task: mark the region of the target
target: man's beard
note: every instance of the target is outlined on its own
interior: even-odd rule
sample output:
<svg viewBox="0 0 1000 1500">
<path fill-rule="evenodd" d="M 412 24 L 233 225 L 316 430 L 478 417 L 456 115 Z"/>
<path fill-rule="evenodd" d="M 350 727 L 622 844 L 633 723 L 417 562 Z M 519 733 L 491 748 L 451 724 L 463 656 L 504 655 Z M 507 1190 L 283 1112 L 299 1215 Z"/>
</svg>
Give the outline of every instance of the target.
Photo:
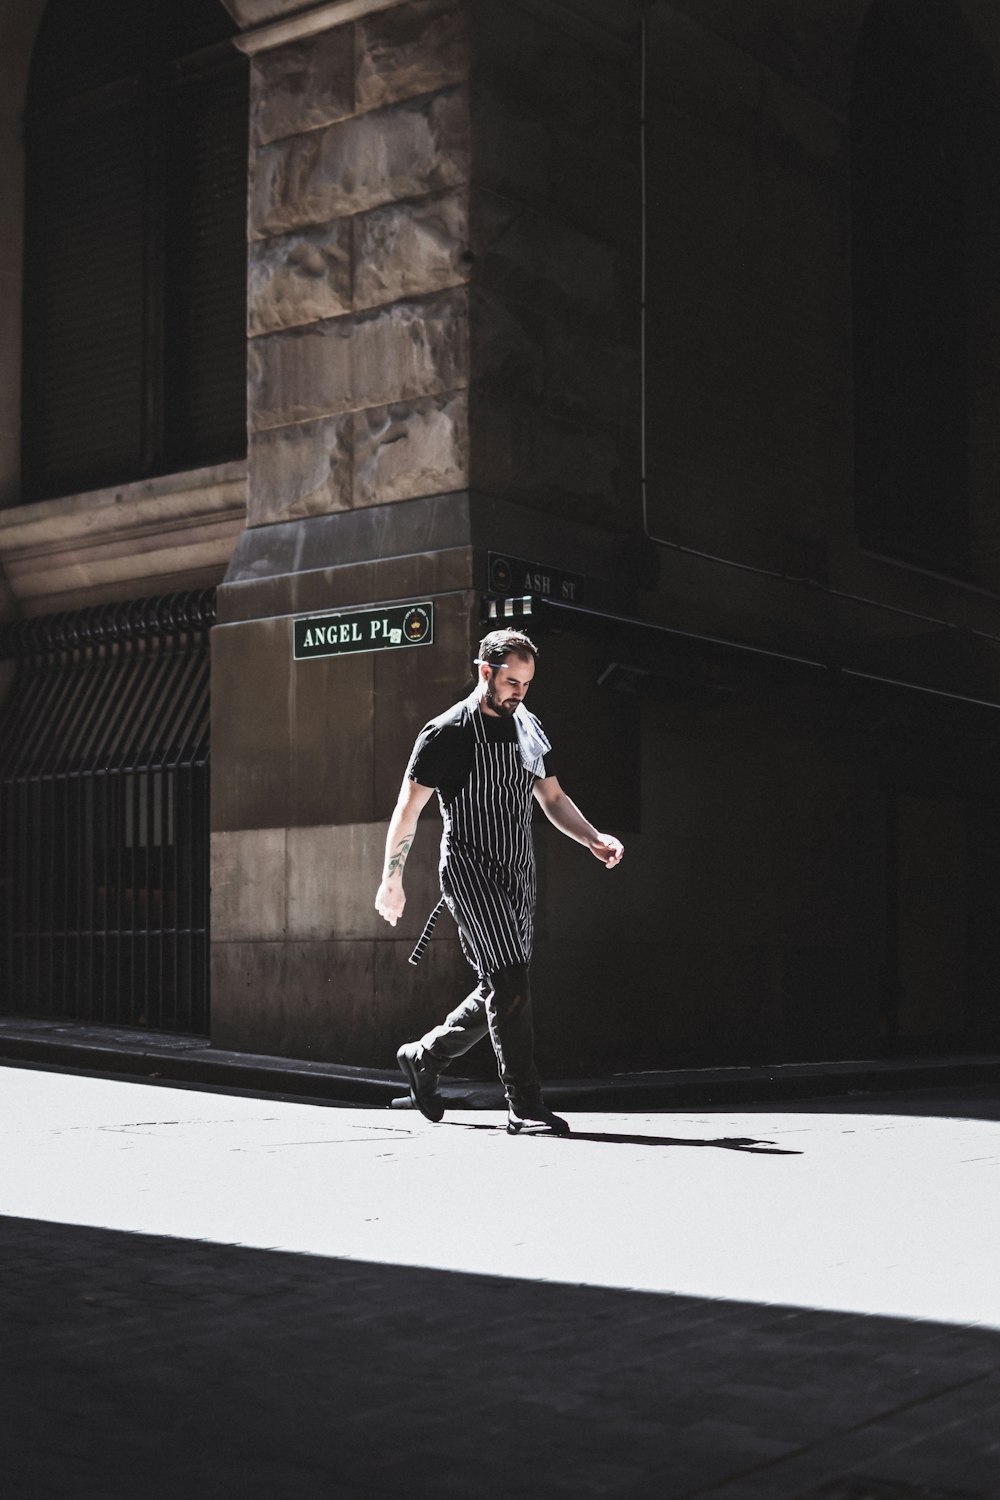
<svg viewBox="0 0 1000 1500">
<path fill-rule="evenodd" d="M 510 699 L 505 703 L 494 694 L 493 682 L 489 682 L 486 686 L 484 697 L 487 706 L 499 715 L 511 717 L 515 714 L 518 704 L 516 700 Z"/>
</svg>

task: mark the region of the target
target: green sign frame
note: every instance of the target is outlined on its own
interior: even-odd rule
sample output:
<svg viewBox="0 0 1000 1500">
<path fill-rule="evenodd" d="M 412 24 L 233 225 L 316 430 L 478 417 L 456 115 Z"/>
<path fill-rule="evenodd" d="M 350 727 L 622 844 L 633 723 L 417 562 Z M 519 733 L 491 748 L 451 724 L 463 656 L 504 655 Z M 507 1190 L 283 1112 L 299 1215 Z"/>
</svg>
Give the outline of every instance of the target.
<svg viewBox="0 0 1000 1500">
<path fill-rule="evenodd" d="M 434 643 L 434 606 L 432 600 L 413 603 L 392 604 L 293 617 L 292 640 L 293 659 L 297 661 L 395 649 L 408 649 Z"/>
</svg>

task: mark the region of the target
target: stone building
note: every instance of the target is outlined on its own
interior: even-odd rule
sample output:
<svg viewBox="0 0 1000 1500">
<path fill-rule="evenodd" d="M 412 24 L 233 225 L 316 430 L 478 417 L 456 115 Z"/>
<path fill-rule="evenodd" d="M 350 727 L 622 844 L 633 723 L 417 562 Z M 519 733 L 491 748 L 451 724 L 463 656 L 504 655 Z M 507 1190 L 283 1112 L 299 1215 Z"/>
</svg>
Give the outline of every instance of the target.
<svg viewBox="0 0 1000 1500">
<path fill-rule="evenodd" d="M 989 0 L 42 0 L 0 0 L 2 259 L 0 263 L 0 831 L 3 1012 L 196 1031 L 227 1047 L 381 1067 L 466 979 L 457 944 L 441 933 L 416 971 L 404 959 L 435 894 L 435 835 L 429 820 L 411 857 L 408 916 L 390 931 L 372 910 L 386 826 L 413 733 L 464 690 L 484 619 L 524 619 L 542 649 L 533 702 L 560 753 L 560 778 L 594 821 L 626 838 L 628 858 L 612 878 L 570 843 L 539 828 L 538 1051 L 548 1074 L 996 1046 L 1000 921 L 997 772 L 1000 737 L 1000 168 L 1000 11 Z"/>
</svg>

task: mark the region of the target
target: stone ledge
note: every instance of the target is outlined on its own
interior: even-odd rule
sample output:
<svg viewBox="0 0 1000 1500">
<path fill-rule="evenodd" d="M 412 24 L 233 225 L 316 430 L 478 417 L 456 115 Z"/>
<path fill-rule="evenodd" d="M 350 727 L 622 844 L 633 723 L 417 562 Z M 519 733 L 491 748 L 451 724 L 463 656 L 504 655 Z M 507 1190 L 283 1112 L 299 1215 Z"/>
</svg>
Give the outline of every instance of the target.
<svg viewBox="0 0 1000 1500">
<path fill-rule="evenodd" d="M 49 499 L 0 511 L 0 556 L 12 549 L 32 548 L 78 535 L 133 529 L 140 515 L 146 522 L 163 517 L 175 518 L 232 508 L 242 500 L 246 476 L 246 460 L 232 462 Z"/>
<path fill-rule="evenodd" d="M 54 499 L 0 512 L 0 563 L 19 606 L 26 615 L 93 605 L 111 599 L 219 581 L 246 520 L 246 462 L 235 462 Z"/>
<path fill-rule="evenodd" d="M 302 12 L 301 0 L 225 0 L 227 8 L 241 26 L 258 28 L 233 39 L 239 49 L 251 56 L 322 32 L 399 4 L 401 0 L 331 0 L 299 14 L 286 15 L 288 11 Z"/>
<path fill-rule="evenodd" d="M 236 46 L 251 56 L 399 6 L 403 0 L 332 0 L 311 6 L 301 0 L 221 0 L 244 34 L 233 39 Z M 557 20 L 564 28 L 582 36 L 599 39 L 602 45 L 620 56 L 630 52 L 642 10 L 640 0 L 518 0 L 518 9 Z"/>
</svg>

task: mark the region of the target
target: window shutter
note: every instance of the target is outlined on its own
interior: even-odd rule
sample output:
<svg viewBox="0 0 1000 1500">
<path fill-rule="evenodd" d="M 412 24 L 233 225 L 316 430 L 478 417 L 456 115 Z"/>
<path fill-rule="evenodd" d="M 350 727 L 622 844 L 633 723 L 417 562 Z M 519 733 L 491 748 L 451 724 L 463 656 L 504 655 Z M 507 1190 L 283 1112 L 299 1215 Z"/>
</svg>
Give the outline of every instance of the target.
<svg viewBox="0 0 1000 1500">
<path fill-rule="evenodd" d="M 43 120 L 32 126 L 26 247 L 25 396 L 30 419 L 25 426 L 25 469 L 30 498 L 42 498 L 107 483 L 141 468 L 143 453 L 144 224 L 144 126 L 136 88 L 125 98 L 79 114 L 70 128 L 53 129 Z"/>
<path fill-rule="evenodd" d="M 237 66 L 213 75 L 187 78 L 171 88 L 168 111 L 168 178 L 166 196 L 166 324 L 165 373 L 167 445 L 172 465 L 214 462 L 245 455 L 246 285 L 246 175 L 248 96 L 246 69 Z"/>
<path fill-rule="evenodd" d="M 225 7 L 225 0 L 165 0 L 161 0 L 157 8 L 157 19 L 162 31 L 162 47 L 165 55 L 176 58 L 192 54 L 226 40 L 233 35 L 235 27 Z M 130 5 L 135 1 L 127 0 Z"/>
<path fill-rule="evenodd" d="M 79 0 L 47 0 L 32 60 L 31 79 L 31 103 L 33 110 L 58 103 L 142 72 L 147 55 L 154 0 Z"/>
<path fill-rule="evenodd" d="M 23 410 L 24 499 L 35 500 L 245 456 L 247 61 L 228 42 L 236 27 L 217 0 L 49 0 L 34 57 L 26 118 L 27 172 Z"/>
</svg>

